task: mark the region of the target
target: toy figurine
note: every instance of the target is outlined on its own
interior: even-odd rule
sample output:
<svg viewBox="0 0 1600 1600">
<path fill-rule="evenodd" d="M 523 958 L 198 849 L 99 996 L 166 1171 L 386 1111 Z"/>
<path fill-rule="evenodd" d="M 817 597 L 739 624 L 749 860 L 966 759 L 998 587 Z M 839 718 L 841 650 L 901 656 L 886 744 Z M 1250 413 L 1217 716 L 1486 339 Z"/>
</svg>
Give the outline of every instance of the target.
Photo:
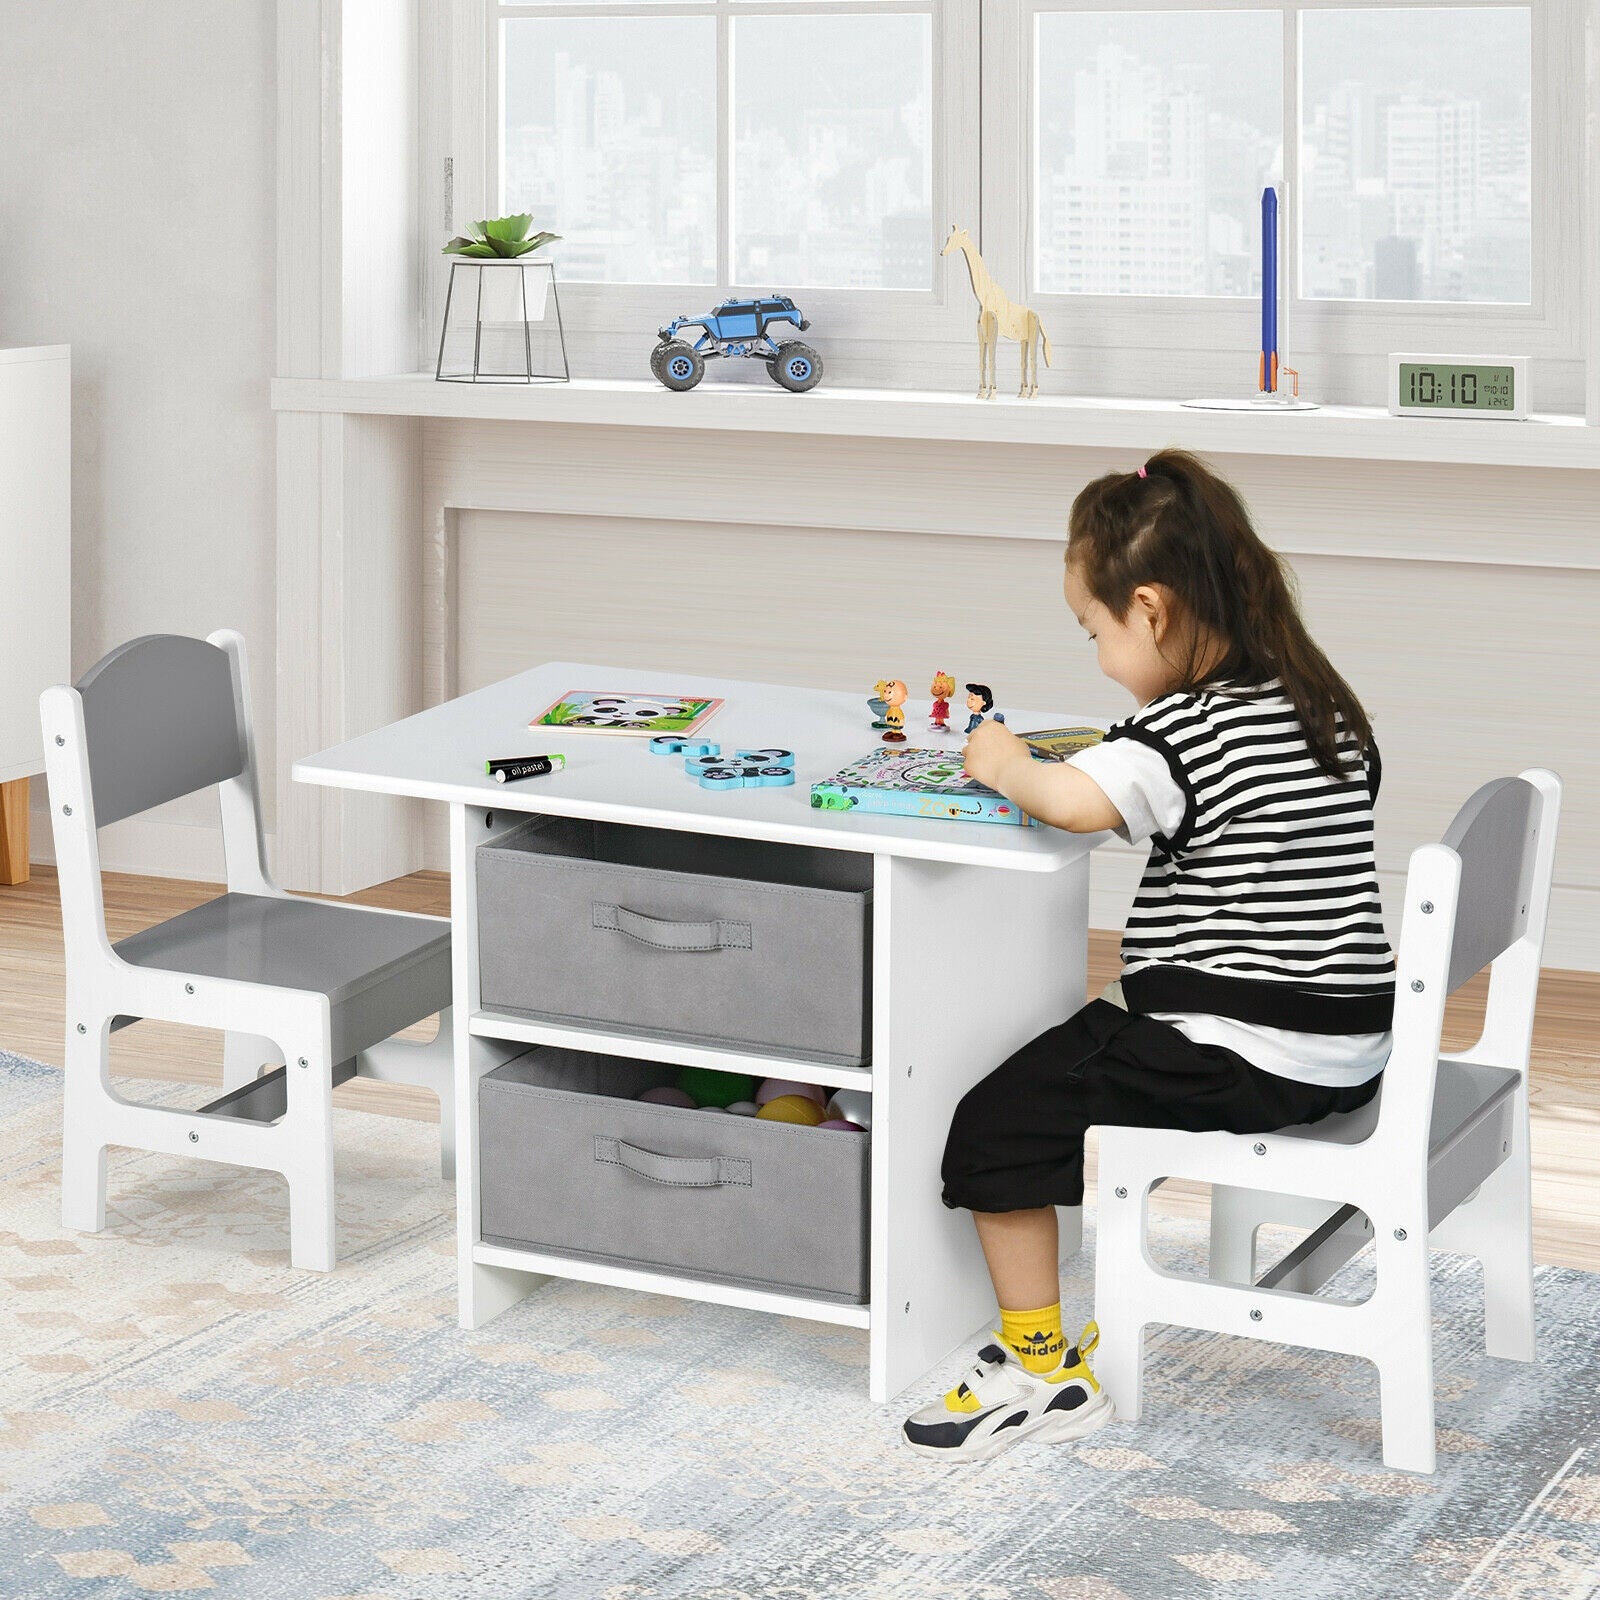
<svg viewBox="0 0 1600 1600">
<path fill-rule="evenodd" d="M 986 713 L 995 721 L 1004 725 L 1005 718 L 1003 713 L 993 711 L 994 700 L 989 686 L 976 683 L 967 683 L 967 705 L 970 715 L 965 731 L 969 736 L 985 719 Z"/>
<path fill-rule="evenodd" d="M 888 708 L 884 695 L 888 685 L 888 680 L 878 680 L 874 687 L 874 694 L 866 701 L 873 718 L 872 726 L 874 730 L 882 730 L 890 726 L 885 719 Z"/>
<path fill-rule="evenodd" d="M 1018 398 L 1032 398 L 1038 394 L 1037 376 L 1038 346 L 1042 342 L 1047 367 L 1051 364 L 1051 344 L 1032 308 L 1016 304 L 993 280 L 969 232 L 954 226 L 941 254 L 946 256 L 959 249 L 966 259 L 973 292 L 979 304 L 978 329 L 980 368 L 979 399 L 993 399 L 996 392 L 996 360 L 998 340 L 1002 336 L 1018 341 L 1021 353 L 1021 385 Z"/>
<path fill-rule="evenodd" d="M 904 733 L 904 714 L 903 707 L 909 693 L 907 685 L 901 680 L 888 680 L 883 687 L 883 696 L 886 706 L 884 718 L 888 731 L 884 732 L 882 742 L 904 742 L 906 737 Z"/>
<path fill-rule="evenodd" d="M 955 680 L 947 673 L 942 671 L 935 674 L 930 690 L 933 700 L 930 716 L 930 727 L 942 733 L 948 732 L 948 720 L 950 712 L 949 696 L 954 693 L 956 686 Z"/>
</svg>

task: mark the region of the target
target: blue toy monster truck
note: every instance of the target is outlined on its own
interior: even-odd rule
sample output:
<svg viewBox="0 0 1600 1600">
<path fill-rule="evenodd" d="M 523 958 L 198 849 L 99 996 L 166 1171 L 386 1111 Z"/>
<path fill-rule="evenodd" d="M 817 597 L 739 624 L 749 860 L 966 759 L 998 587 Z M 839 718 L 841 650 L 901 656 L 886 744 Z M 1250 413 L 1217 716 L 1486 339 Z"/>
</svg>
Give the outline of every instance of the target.
<svg viewBox="0 0 1600 1600">
<path fill-rule="evenodd" d="M 752 357 L 764 360 L 770 378 L 790 392 L 805 392 L 815 387 L 822 377 L 822 360 L 814 348 L 797 340 L 779 341 L 770 330 L 787 324 L 804 333 L 810 325 L 790 298 L 774 294 L 751 300 L 729 300 L 700 317 L 680 316 L 658 331 L 659 341 L 649 358 L 653 375 L 668 389 L 680 392 L 694 388 L 704 375 L 706 361 L 720 357 Z M 691 340 L 680 336 L 682 329 L 701 327 L 701 334 Z"/>
</svg>

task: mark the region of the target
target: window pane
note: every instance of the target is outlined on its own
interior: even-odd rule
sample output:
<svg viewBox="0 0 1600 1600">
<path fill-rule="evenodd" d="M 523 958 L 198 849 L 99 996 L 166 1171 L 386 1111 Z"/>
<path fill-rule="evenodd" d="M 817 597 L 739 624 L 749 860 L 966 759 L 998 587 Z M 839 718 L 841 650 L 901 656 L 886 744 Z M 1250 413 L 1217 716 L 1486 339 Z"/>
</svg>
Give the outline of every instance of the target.
<svg viewBox="0 0 1600 1600">
<path fill-rule="evenodd" d="M 1302 293 L 1327 298 L 1528 303 L 1531 293 L 1531 12 L 1525 8 L 1309 11 L 1302 16 Z"/>
<path fill-rule="evenodd" d="M 1040 13 L 1036 41 L 1035 282 L 1046 293 L 1243 296 L 1259 293 L 1260 197 L 1280 159 L 1282 118 L 1282 28 L 1280 12 L 1068 12 Z"/>
<path fill-rule="evenodd" d="M 828 286 L 925 289 L 931 287 L 933 251 L 931 201 L 931 16 L 926 15 L 740 16 L 732 23 L 734 120 L 732 241 L 734 281 L 761 288 Z"/>
<path fill-rule="evenodd" d="M 502 25 L 502 211 L 532 211 L 537 225 L 563 235 L 555 255 L 563 279 L 647 283 L 711 283 L 716 278 L 715 23 L 710 17 L 507 19 Z"/>
</svg>

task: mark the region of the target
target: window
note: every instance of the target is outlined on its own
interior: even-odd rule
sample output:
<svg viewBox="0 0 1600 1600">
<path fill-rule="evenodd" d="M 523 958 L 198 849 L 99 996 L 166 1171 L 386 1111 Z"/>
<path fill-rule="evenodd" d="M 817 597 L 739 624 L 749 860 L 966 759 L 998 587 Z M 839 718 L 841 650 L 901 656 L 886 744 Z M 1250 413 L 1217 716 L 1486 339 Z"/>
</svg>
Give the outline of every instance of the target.
<svg viewBox="0 0 1600 1600">
<path fill-rule="evenodd" d="M 717 280 L 717 28 L 713 16 L 623 16 L 610 7 L 605 15 L 505 16 L 501 25 L 500 160 L 498 214 L 532 212 L 539 227 L 553 227 L 562 234 L 562 277 L 601 282 L 707 284 Z"/>
<path fill-rule="evenodd" d="M 758 0 L 705 0 L 661 9 L 660 2 L 498 5 L 498 188 L 501 211 L 526 210 L 561 233 L 563 279 L 607 283 L 929 291 L 933 288 L 935 144 L 935 11 L 961 10 L 938 0 L 768 5 Z"/>
<path fill-rule="evenodd" d="M 1043 293 L 1228 297 L 1254 295 L 1260 288 L 1260 191 L 1297 170 L 1299 290 L 1307 299 L 1529 304 L 1533 297 L 1533 13 L 1528 5 L 1251 5 L 1228 9 L 1085 9 L 1056 2 L 1034 7 L 1033 280 Z M 1299 79 L 1286 85 L 1286 61 Z"/>
<path fill-rule="evenodd" d="M 1035 281 L 1044 292 L 1107 295 L 1245 296 L 1259 293 L 1259 199 L 1279 157 L 1282 135 L 1282 16 L 1276 11 L 1105 12 L 1044 11 L 1037 16 L 1034 192 L 1037 214 Z"/>
<path fill-rule="evenodd" d="M 1527 7 L 1308 10 L 1301 19 L 1301 293 L 1313 298 L 1527 304 L 1532 298 L 1532 13 Z"/>
<path fill-rule="evenodd" d="M 635 372 L 638 332 L 728 293 L 792 290 L 859 383 L 945 382 L 950 346 L 971 342 L 969 286 L 937 253 L 953 223 L 972 231 L 997 282 L 1047 312 L 1055 342 L 1086 353 L 1073 369 L 1080 392 L 1202 392 L 1255 350 L 1262 187 L 1282 186 L 1281 233 L 1295 349 L 1323 354 L 1321 396 L 1376 400 L 1379 356 L 1391 349 L 1488 349 L 1570 359 L 1579 339 L 1579 261 L 1585 0 L 676 0 L 419 0 L 425 15 L 448 11 L 457 44 L 450 116 L 424 157 L 424 203 L 457 218 L 524 209 L 564 236 L 557 256 L 569 329 L 604 371 Z M 454 191 L 428 176 L 432 151 L 455 159 Z M 475 92 L 464 63 L 487 44 L 488 69 Z"/>
</svg>

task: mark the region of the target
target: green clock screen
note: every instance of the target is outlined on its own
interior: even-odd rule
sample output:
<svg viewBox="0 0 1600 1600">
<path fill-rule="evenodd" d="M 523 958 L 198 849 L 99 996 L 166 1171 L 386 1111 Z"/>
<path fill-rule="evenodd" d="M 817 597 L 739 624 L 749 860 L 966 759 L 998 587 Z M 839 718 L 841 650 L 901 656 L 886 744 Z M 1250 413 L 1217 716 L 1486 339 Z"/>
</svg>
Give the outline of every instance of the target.
<svg viewBox="0 0 1600 1600">
<path fill-rule="evenodd" d="M 1399 375 L 1399 403 L 1406 407 L 1459 409 L 1464 408 L 1486 411 L 1514 409 L 1514 368 L 1506 366 L 1453 366 L 1401 363 Z"/>
</svg>

